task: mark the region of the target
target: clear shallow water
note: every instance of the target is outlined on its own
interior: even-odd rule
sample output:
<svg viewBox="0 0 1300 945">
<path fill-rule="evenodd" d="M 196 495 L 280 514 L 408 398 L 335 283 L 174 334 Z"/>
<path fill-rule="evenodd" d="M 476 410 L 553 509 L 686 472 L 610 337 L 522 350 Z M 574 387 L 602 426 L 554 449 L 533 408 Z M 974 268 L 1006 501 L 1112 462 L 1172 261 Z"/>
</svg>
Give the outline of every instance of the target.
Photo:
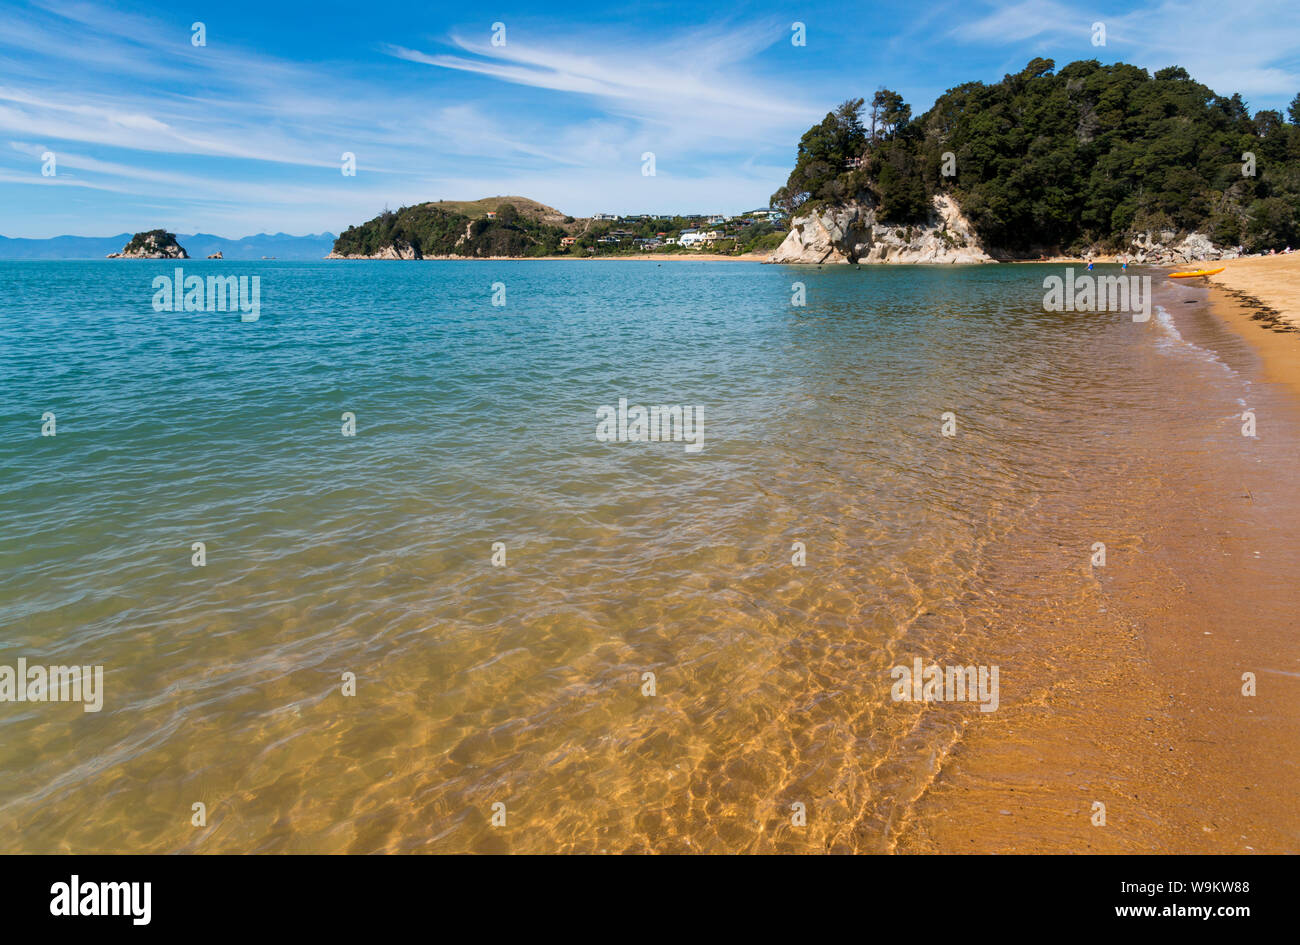
<svg viewBox="0 0 1300 945">
<path fill-rule="evenodd" d="M 1158 319 L 1042 312 L 1044 267 L 809 269 L 722 263 L 184 263 L 187 273 L 259 274 L 263 314 L 251 324 L 230 313 L 154 313 L 150 280 L 172 263 L 0 263 L 6 310 L 0 325 L 0 660 L 105 665 L 105 710 L 91 715 L 72 705 L 0 704 L 0 809 L 5 849 L 38 851 L 891 850 L 914 802 L 978 714 L 973 706 L 910 707 L 889 701 L 889 668 L 914 658 L 1002 665 L 1003 701 L 1044 699 L 1052 663 L 1068 656 L 1033 635 L 1044 624 L 1102 620 L 1086 551 L 1100 527 L 1130 535 L 1161 486 L 1160 430 L 1183 413 L 1170 387 L 1194 391 L 1207 410 L 1192 437 L 1224 436 L 1250 382 L 1171 338 Z M 626 397 L 633 403 L 702 405 L 705 446 L 597 442 L 596 410 Z M 789 827 L 792 802 L 808 805 L 808 828 Z M 942 412 L 957 413 L 958 437 L 940 436 Z M 207 542 L 207 567 L 190 566 L 193 541 Z M 58 436 L 39 436 L 43 412 L 57 414 Z M 789 305 L 794 280 L 807 284 L 807 307 Z M 208 805 L 208 827 L 190 826 L 195 801 Z M 357 436 L 340 435 L 342 412 L 356 413 Z M 792 542 L 807 544 L 807 566 L 791 566 Z M 507 805 L 507 827 L 488 823 L 496 801 Z M 342 673 L 357 674 L 357 696 L 340 694 Z M 492 283 L 505 282 L 507 306 L 492 306 Z M 657 695 L 642 696 L 642 673 L 656 673 Z M 496 541 L 506 543 L 507 567 L 491 566 Z"/>
</svg>

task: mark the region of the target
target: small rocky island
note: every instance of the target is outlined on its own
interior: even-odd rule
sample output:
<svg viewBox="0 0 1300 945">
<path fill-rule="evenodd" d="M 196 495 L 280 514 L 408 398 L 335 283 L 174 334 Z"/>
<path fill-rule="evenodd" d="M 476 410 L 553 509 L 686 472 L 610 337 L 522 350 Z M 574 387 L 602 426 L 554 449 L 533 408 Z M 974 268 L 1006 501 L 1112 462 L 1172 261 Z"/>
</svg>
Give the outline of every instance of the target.
<svg viewBox="0 0 1300 945">
<path fill-rule="evenodd" d="M 208 259 L 223 259 L 223 253 L 220 251 L 214 252 L 216 253 L 211 254 L 206 257 Z"/>
<path fill-rule="evenodd" d="M 109 254 L 107 258 L 168 259 L 186 259 L 190 258 L 183 247 L 177 242 L 175 234 L 159 229 L 151 231 L 136 233 L 120 253 Z"/>
</svg>

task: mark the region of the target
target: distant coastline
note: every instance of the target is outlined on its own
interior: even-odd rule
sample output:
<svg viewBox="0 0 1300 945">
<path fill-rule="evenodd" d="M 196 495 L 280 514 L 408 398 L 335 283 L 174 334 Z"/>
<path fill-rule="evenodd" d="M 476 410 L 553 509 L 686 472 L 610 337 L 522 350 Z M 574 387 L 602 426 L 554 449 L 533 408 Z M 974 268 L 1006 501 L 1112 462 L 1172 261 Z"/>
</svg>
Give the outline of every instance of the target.
<svg viewBox="0 0 1300 945">
<path fill-rule="evenodd" d="M 225 262 L 255 260 L 271 256 L 284 260 L 302 260 L 319 259 L 329 252 L 335 238 L 334 234 L 326 233 L 297 236 L 283 233 L 271 234 L 262 233 L 240 238 L 227 238 L 209 234 L 177 234 L 177 239 L 192 257 L 205 258 L 220 252 Z M 46 238 L 13 238 L 0 236 L 0 260 L 78 260 L 103 259 L 109 254 L 120 251 L 132 238 L 132 232 L 103 237 L 89 237 L 68 235 Z"/>
<path fill-rule="evenodd" d="M 766 262 L 770 253 L 754 253 L 734 255 L 701 252 L 697 253 L 668 253 L 610 254 L 594 256 L 556 255 L 532 256 L 427 256 L 416 259 L 399 259 L 372 257 L 348 257 L 332 255 L 321 258 L 329 261 L 350 262 L 444 262 L 453 261 L 482 262 L 504 261 L 515 262 L 541 261 L 584 262 L 649 261 L 660 262 Z"/>
</svg>

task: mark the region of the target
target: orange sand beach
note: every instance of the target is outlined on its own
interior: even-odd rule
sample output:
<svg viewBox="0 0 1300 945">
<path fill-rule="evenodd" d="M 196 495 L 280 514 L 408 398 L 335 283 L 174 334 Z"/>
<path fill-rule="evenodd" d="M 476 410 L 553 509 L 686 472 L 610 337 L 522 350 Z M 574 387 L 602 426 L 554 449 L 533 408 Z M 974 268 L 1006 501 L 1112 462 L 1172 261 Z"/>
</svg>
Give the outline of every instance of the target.
<svg viewBox="0 0 1300 945">
<path fill-rule="evenodd" d="M 1278 319 L 1295 328 L 1300 328 L 1300 252 L 1282 255 L 1251 257 L 1225 262 L 1223 273 L 1208 277 L 1212 285 L 1229 290 L 1229 294 L 1239 294 L 1250 298 L 1275 312 Z"/>
<path fill-rule="evenodd" d="M 1206 278 L 1209 288 L 1212 313 L 1240 334 L 1260 356 L 1262 374 L 1269 380 L 1287 387 L 1300 397 L 1300 252 L 1283 255 L 1251 257 L 1224 262 L 1224 272 Z"/>
<path fill-rule="evenodd" d="M 1300 254 L 1224 261 L 1225 272 L 1207 279 L 1160 280 L 1156 298 L 1172 315 L 1180 352 L 1191 358 L 1213 354 L 1216 369 L 1259 380 L 1243 406 L 1269 424 L 1255 439 L 1238 435 L 1241 417 L 1224 404 L 1208 412 L 1193 408 L 1214 388 L 1191 385 L 1155 361 L 1142 383 L 1151 385 L 1149 401 L 1175 405 L 1177 421 L 1157 427 L 1164 467 L 1125 479 L 1122 492 L 1146 510 L 1144 525 L 1110 541 L 1128 544 L 1141 569 L 1097 569 L 1096 599 L 1085 606 L 1067 594 L 1045 602 L 1035 646 L 1050 648 L 1059 676 L 1051 692 L 968 729 L 946 758 L 938 759 L 893 830 L 888 849 L 897 852 L 1294 853 L 1300 832 L 1300 809 L 1295 804 L 1298 707 L 1294 613 L 1300 602 L 1294 580 L 1300 560 L 1292 535 L 1300 516 L 1293 451 L 1300 418 Z M 1075 513 L 1102 521 L 1108 490 L 1098 486 Z M 1091 814 L 1094 829 L 1079 834 L 1072 823 Z M 1198 423 L 1220 432 L 1189 436 L 1185 428 Z M 1243 694 L 1246 678 L 1263 680 L 1258 694 Z M 1012 561 L 1021 550 L 1009 548 L 992 557 Z M 1056 525 L 1045 524 L 1049 541 L 1060 541 Z"/>
</svg>

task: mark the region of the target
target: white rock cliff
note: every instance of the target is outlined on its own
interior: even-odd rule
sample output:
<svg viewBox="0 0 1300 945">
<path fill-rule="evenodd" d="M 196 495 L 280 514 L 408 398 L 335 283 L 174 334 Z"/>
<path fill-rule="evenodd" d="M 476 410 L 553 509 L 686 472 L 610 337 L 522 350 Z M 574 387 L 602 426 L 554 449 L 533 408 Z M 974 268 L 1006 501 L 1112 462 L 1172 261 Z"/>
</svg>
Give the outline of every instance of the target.
<svg viewBox="0 0 1300 945">
<path fill-rule="evenodd" d="M 954 200 L 945 194 L 933 197 L 933 211 L 923 224 L 904 225 L 882 224 L 877 219 L 875 205 L 866 198 L 792 219 L 791 232 L 766 261 L 773 263 L 846 263 L 947 264 L 993 262 Z"/>
</svg>

